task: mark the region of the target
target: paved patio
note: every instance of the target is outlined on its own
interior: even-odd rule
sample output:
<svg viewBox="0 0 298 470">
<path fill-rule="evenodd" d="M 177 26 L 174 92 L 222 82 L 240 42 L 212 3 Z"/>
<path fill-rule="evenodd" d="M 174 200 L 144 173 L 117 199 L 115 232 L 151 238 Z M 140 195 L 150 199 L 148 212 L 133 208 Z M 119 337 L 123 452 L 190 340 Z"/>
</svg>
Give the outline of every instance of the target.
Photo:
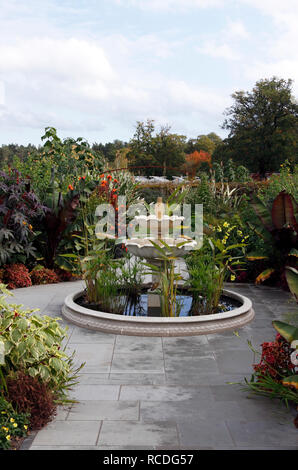
<svg viewBox="0 0 298 470">
<path fill-rule="evenodd" d="M 259 397 L 250 397 L 237 386 L 226 383 L 242 381 L 244 376 L 250 377 L 252 370 L 251 364 L 257 361 L 248 347 L 246 339 L 251 339 L 255 347 L 274 338 L 274 330 L 271 325 L 272 319 L 281 319 L 284 313 L 298 309 L 289 301 L 290 295 L 277 289 L 234 284 L 233 289 L 251 298 L 256 314 L 255 320 L 239 331 L 240 339 L 232 331 L 206 336 L 170 338 L 119 336 L 79 328 L 63 320 L 69 327 L 68 351 L 75 350 L 77 363 L 86 361 L 79 383 L 70 395 L 79 402 L 68 408 L 60 408 L 57 416 L 50 424 L 24 441 L 21 449 L 106 449 L 134 449 L 294 449 L 298 449 L 298 433 L 292 422 L 297 412 L 293 408 L 289 410 L 278 402 Z M 39 307 L 42 313 L 54 316 L 61 316 L 61 308 L 66 295 L 80 288 L 82 282 L 62 283 L 14 290 L 14 303 L 21 303 L 31 308 Z"/>
</svg>

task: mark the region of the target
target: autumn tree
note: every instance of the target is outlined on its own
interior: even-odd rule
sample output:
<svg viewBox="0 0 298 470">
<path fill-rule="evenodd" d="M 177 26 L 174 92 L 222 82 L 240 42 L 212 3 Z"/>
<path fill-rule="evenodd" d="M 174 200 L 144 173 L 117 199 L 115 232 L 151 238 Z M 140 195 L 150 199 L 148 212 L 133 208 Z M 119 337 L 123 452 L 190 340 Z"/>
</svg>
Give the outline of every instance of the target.
<svg viewBox="0 0 298 470">
<path fill-rule="evenodd" d="M 206 163 L 211 167 L 211 154 L 202 150 L 201 149 L 199 153 L 196 149 L 193 153 L 186 155 L 186 159 L 185 168 L 186 172 L 192 179 L 196 174 L 197 170 L 198 170 L 202 163 Z"/>
</svg>

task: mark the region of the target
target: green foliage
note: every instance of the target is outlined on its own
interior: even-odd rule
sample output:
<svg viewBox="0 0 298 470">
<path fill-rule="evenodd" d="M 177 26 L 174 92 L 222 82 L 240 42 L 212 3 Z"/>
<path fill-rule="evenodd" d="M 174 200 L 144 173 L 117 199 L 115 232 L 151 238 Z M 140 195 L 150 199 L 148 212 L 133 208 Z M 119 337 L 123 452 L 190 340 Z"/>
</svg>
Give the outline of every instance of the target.
<svg viewBox="0 0 298 470">
<path fill-rule="evenodd" d="M 11 448 L 12 439 L 24 437 L 27 435 L 27 431 L 29 423 L 29 415 L 26 413 L 17 413 L 12 406 L 4 397 L 0 395 L 0 450 L 6 450 Z"/>
<path fill-rule="evenodd" d="M 186 244 L 187 241 L 179 243 L 174 247 L 169 246 L 164 240 L 161 239 L 156 242 L 150 240 L 152 244 L 157 251 L 157 259 L 160 261 L 156 264 L 148 263 L 143 264 L 151 269 L 147 274 L 152 274 L 155 279 L 158 279 L 158 285 L 154 285 L 153 288 L 160 294 L 161 308 L 161 314 L 165 317 L 174 317 L 179 316 L 181 307 L 177 301 L 177 296 L 178 282 L 183 279 L 180 273 L 175 272 L 175 262 L 177 258 L 175 255 L 176 246 L 178 248 Z"/>
<path fill-rule="evenodd" d="M 11 371 L 23 370 L 33 377 L 35 377 L 48 384 L 49 388 L 55 393 L 61 402 L 66 402 L 67 398 L 67 390 L 75 383 L 76 375 L 82 366 L 76 369 L 73 366 L 73 356 L 68 356 L 62 348 L 62 342 L 66 336 L 66 330 L 60 327 L 59 322 L 59 318 L 54 318 L 46 316 L 39 316 L 34 314 L 34 310 L 22 310 L 20 305 L 8 304 L 5 299 L 5 295 L 0 297 L 0 324 L 1 338 L 4 343 L 5 363 L 3 367 L 4 375 L 8 375 Z M 0 289 L 4 294 L 8 292 L 3 285 L 0 285 Z"/>
<path fill-rule="evenodd" d="M 129 151 L 127 157 L 130 166 L 136 174 L 153 175 L 159 175 L 170 176 L 177 173 L 177 169 L 181 167 L 185 160 L 184 148 L 185 144 L 185 137 L 175 134 L 170 134 L 170 127 L 162 127 L 159 132 L 154 135 L 155 131 L 154 121 L 148 119 L 146 123 L 141 122 L 137 122 L 136 131 L 129 144 Z M 142 167 L 140 169 L 132 167 Z"/>
<path fill-rule="evenodd" d="M 222 293 L 224 280 L 235 280 L 236 276 L 236 272 L 242 263 L 241 259 L 244 255 L 245 241 L 241 232 L 240 237 L 243 243 L 233 243 L 233 232 L 237 228 L 225 222 L 222 226 L 218 226 L 215 230 L 213 236 L 205 237 L 203 247 L 186 257 L 186 261 L 190 277 L 188 283 L 193 294 L 193 314 L 212 314 L 217 312 L 219 307 L 220 297 Z M 219 237 L 220 233 L 224 236 Z"/>
<path fill-rule="evenodd" d="M 270 205 L 281 191 L 285 191 L 286 193 L 290 195 L 297 201 L 298 199 L 298 165 L 295 165 L 293 171 L 291 171 L 291 164 L 287 161 L 280 165 L 280 171 L 278 175 L 273 175 L 267 180 L 266 185 L 263 185 L 258 192 L 258 195 L 264 204 Z"/>
<path fill-rule="evenodd" d="M 298 301 L 298 270 L 293 267 L 287 266 L 285 270 L 286 278 L 288 285 L 289 288 L 292 294 L 296 301 L 297 303 Z"/>
<path fill-rule="evenodd" d="M 251 92 L 238 91 L 232 94 L 234 104 L 225 111 L 226 117 L 222 127 L 229 131 L 229 136 L 217 150 L 219 156 L 223 159 L 233 158 L 234 162 L 242 163 L 244 159 L 249 170 L 265 176 L 265 172 L 278 171 L 280 165 L 286 158 L 293 163 L 297 160 L 297 138 L 298 128 L 297 124 L 298 112 L 298 105 L 294 100 L 291 92 L 292 80 L 285 80 L 275 77 L 271 78 L 258 81 Z"/>
</svg>

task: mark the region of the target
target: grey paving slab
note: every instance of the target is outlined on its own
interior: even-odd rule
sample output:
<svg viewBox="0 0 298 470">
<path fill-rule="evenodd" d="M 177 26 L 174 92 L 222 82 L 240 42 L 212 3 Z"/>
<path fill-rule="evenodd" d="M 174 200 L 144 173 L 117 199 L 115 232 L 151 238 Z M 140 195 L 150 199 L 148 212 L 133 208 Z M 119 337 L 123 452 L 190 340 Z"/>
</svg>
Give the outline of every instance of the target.
<svg viewBox="0 0 298 470">
<path fill-rule="evenodd" d="M 297 428 L 294 427 L 293 423 L 289 423 L 288 425 L 281 425 L 275 424 L 274 427 L 272 421 L 264 421 L 260 420 L 254 421 L 245 421 L 227 420 L 226 424 L 236 445 L 246 447 L 250 447 L 263 445 L 268 446 L 272 446 L 276 445 L 279 449 L 285 446 L 292 446 L 298 448 L 298 437 Z"/>
<path fill-rule="evenodd" d="M 75 364 L 77 365 L 85 361 L 84 373 L 91 372 L 97 373 L 100 372 L 109 372 L 110 370 L 113 352 L 113 344 L 108 343 L 104 344 L 100 343 L 91 344 L 87 343 L 73 343 L 67 347 L 67 351 L 71 354 L 75 350 Z"/>
<path fill-rule="evenodd" d="M 58 421 L 49 424 L 44 428 L 38 432 L 33 442 L 33 446 L 43 445 L 60 446 L 67 445 L 65 446 L 86 445 L 96 445 L 101 425 L 101 421 Z"/>
<path fill-rule="evenodd" d="M 105 333 L 84 328 L 74 327 L 71 335 L 69 340 L 69 344 L 75 344 L 86 343 L 91 344 L 95 343 L 114 344 L 116 336 L 111 334 Z"/>
<path fill-rule="evenodd" d="M 203 419 L 199 418 L 185 421 L 186 422 L 178 422 L 178 427 L 179 439 L 181 446 L 190 446 L 195 448 L 198 447 L 207 446 L 215 449 L 222 448 L 226 446 L 232 447 L 234 446 L 234 442 L 225 423 L 217 420 Z"/>
<path fill-rule="evenodd" d="M 111 373 L 118 372 L 139 373 L 150 372 L 154 372 L 159 373 L 164 372 L 164 359 L 162 354 L 158 354 L 152 355 L 147 352 L 141 352 L 141 350 L 138 354 L 132 353 L 123 354 L 121 353 L 114 353 L 113 358 L 111 369 Z"/>
<path fill-rule="evenodd" d="M 215 352 L 215 356 L 217 365 L 220 372 L 225 374 L 230 373 L 239 373 L 246 374 L 250 373 L 252 369 L 252 365 L 255 361 L 253 353 L 249 350 L 237 350 L 229 349 L 223 354 L 220 352 Z"/>
<path fill-rule="evenodd" d="M 118 335 L 115 344 L 115 354 L 133 354 L 137 356 L 140 354 L 144 354 L 148 353 L 153 356 L 157 355 L 162 356 L 162 339 L 159 337 L 140 337 L 132 336 Z"/>
<path fill-rule="evenodd" d="M 110 383 L 109 378 L 109 373 L 85 373 L 84 369 L 82 369 L 80 373 L 79 381 L 80 385 L 86 385 L 90 384 L 94 385 L 103 384 L 108 384 Z"/>
<path fill-rule="evenodd" d="M 240 405 L 236 402 L 225 402 L 223 407 L 222 403 L 212 401 L 209 397 L 202 396 L 196 399 L 184 401 L 140 401 L 140 416 L 142 421 L 147 422 L 163 421 L 173 420 L 178 423 L 188 420 L 199 419 L 223 421 L 232 417 L 239 420 L 244 419 L 244 416 Z"/>
<path fill-rule="evenodd" d="M 186 372 L 190 375 L 198 373 L 205 373 L 218 372 L 218 367 L 217 363 L 213 354 L 211 355 L 202 357 L 198 355 L 178 357 L 179 356 L 167 355 L 165 353 L 165 369 L 167 373 L 172 372 L 177 375 L 182 374 L 183 376 Z"/>
<path fill-rule="evenodd" d="M 139 401 L 128 401 L 130 400 L 123 401 L 93 400 L 85 400 L 73 406 L 68 416 L 67 420 L 72 421 L 88 421 L 111 420 L 139 420 Z"/>
<path fill-rule="evenodd" d="M 110 373 L 109 378 L 110 383 L 120 383 L 124 385 L 130 384 L 141 385 L 161 385 L 166 383 L 166 378 L 165 373 L 139 373 L 135 374 L 131 373 L 125 373 L 120 372 L 116 373 Z"/>
<path fill-rule="evenodd" d="M 83 384 L 79 384 L 74 387 L 70 394 L 71 398 L 77 400 L 117 400 L 119 396 L 120 389 L 120 385 L 90 384 L 87 385 Z"/>
<path fill-rule="evenodd" d="M 104 421 L 101 430 L 99 437 L 98 444 L 100 446 L 118 445 L 119 446 L 160 446 L 175 445 L 178 449 L 179 445 L 176 424 L 171 422 L 153 423 L 144 423 L 136 421 Z"/>
<path fill-rule="evenodd" d="M 139 386 L 131 385 L 121 386 L 120 396 L 119 400 L 126 400 L 159 401 L 183 401 L 201 398 L 206 397 L 210 398 L 210 392 L 209 387 L 205 386 L 198 387 L 174 386 L 159 386 L 137 385 Z"/>
<path fill-rule="evenodd" d="M 55 450 L 56 451 L 62 450 L 60 451 L 67 450 L 75 451 L 78 450 L 84 450 L 88 451 L 93 450 L 98 450 L 98 447 L 94 446 L 84 446 L 80 445 L 74 446 L 76 445 L 70 446 L 72 445 L 66 446 L 62 446 L 58 445 L 54 446 L 40 445 L 35 445 L 31 446 L 30 450 L 35 451 L 47 450 L 48 451 Z"/>
</svg>

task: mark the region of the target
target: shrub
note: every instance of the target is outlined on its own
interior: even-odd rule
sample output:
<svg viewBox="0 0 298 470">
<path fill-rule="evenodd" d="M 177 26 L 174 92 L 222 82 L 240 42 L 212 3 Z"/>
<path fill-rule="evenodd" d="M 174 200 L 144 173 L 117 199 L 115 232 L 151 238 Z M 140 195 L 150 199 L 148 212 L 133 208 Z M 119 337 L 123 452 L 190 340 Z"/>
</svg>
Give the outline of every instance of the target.
<svg viewBox="0 0 298 470">
<path fill-rule="evenodd" d="M 19 263 L 8 265 L 4 266 L 4 270 L 3 279 L 5 283 L 7 283 L 9 289 L 12 289 L 31 286 L 32 284 L 29 272 L 25 265 Z"/>
<path fill-rule="evenodd" d="M 291 351 L 290 344 L 279 334 L 277 333 L 275 341 L 262 343 L 262 348 L 261 359 L 259 363 L 254 365 L 254 369 L 257 374 L 265 375 L 269 375 L 276 380 L 280 380 L 283 376 L 288 375 L 292 372 L 295 367 L 291 361 L 290 356 Z"/>
<path fill-rule="evenodd" d="M 46 384 L 41 382 L 35 377 L 30 376 L 22 371 L 19 371 L 6 378 L 6 385 L 7 389 L 6 396 L 8 400 L 19 412 L 29 414 L 30 428 L 33 429 L 40 429 L 49 422 L 56 412 L 56 406 L 54 402 L 54 397 L 53 393 Z"/>
<path fill-rule="evenodd" d="M 71 280 L 73 276 L 72 272 L 68 271 L 64 269 L 59 268 L 55 268 L 55 272 L 58 277 L 58 280 L 61 282 L 66 282 L 71 281 Z"/>
<path fill-rule="evenodd" d="M 50 269 L 45 268 L 42 266 L 36 266 L 30 273 L 31 280 L 34 285 L 55 283 L 59 282 L 59 278 L 55 271 Z"/>
<path fill-rule="evenodd" d="M 0 395 L 0 450 L 10 449 L 13 445 L 15 439 L 21 438 L 26 436 L 29 423 L 29 417 L 27 413 L 16 412 L 13 407 L 4 397 Z"/>
<path fill-rule="evenodd" d="M 2 367 L 4 373 L 4 377 L 9 375 L 12 372 L 16 372 L 22 370 L 27 374 L 47 384 L 60 402 L 67 402 L 67 392 L 75 382 L 74 381 L 77 377 L 77 373 L 83 365 L 74 370 L 73 361 L 73 356 L 68 356 L 61 348 L 61 344 L 66 335 L 66 329 L 61 328 L 59 324 L 59 318 L 52 318 L 44 315 L 43 317 L 34 314 L 34 310 L 21 310 L 20 306 L 6 303 L 4 295 L 0 299 L 0 326 L 1 338 L 4 343 L 5 364 Z M 0 292 L 2 291 L 6 294 L 10 294 L 3 285 L 0 285 Z"/>
<path fill-rule="evenodd" d="M 33 230 L 36 220 L 41 218 L 44 214 L 46 210 L 30 187 L 30 180 L 22 178 L 17 170 L 9 170 L 8 174 L 0 171 L 0 264 L 4 264 L 8 262 L 24 262 L 28 258 L 35 255 L 35 249 L 33 246 L 34 231 Z"/>
</svg>

